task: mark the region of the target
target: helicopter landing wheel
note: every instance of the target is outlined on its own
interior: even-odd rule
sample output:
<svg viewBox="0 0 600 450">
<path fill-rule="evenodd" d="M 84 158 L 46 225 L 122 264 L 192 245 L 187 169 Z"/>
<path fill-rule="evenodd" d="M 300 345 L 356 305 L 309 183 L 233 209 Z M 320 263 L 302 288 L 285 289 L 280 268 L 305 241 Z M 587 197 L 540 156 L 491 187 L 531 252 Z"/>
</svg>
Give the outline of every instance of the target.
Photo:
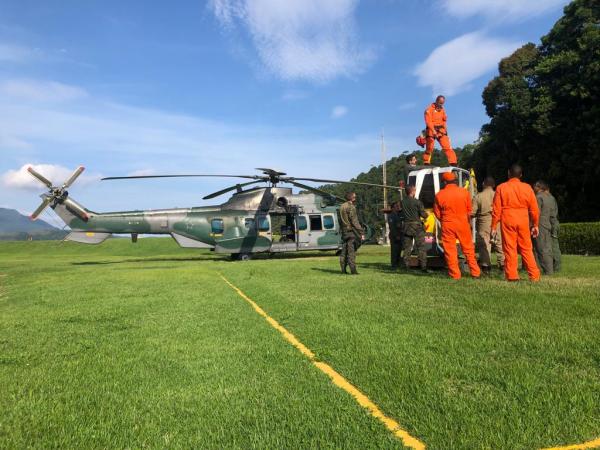
<svg viewBox="0 0 600 450">
<path fill-rule="evenodd" d="M 250 253 L 235 253 L 237 254 L 232 254 L 232 258 L 233 260 L 242 261 L 247 261 L 251 259 L 252 258 L 252 254 Z"/>
</svg>

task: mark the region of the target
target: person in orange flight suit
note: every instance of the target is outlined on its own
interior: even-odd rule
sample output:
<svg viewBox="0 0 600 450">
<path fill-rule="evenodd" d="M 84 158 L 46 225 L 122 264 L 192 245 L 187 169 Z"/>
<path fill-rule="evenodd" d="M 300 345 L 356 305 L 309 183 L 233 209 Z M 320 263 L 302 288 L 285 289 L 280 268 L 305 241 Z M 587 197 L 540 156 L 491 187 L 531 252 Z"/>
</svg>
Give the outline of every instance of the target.
<svg viewBox="0 0 600 450">
<path fill-rule="evenodd" d="M 448 136 L 446 124 L 447 120 L 447 116 L 443 106 L 445 102 L 445 96 L 439 95 L 436 99 L 435 103 L 432 103 L 425 111 L 424 115 L 426 126 L 426 149 L 423 158 L 423 163 L 429 166 L 432 154 L 434 150 L 435 140 L 438 140 L 448 160 L 449 166 L 457 166 L 457 157 L 451 146 L 450 140 Z"/>
<path fill-rule="evenodd" d="M 505 278 L 509 281 L 518 281 L 518 253 L 521 254 L 523 266 L 527 270 L 530 281 L 538 281 L 540 277 L 540 271 L 536 264 L 531 238 L 538 236 L 539 211 L 535 195 L 530 185 L 521 182 L 522 169 L 519 165 L 513 164 L 508 171 L 508 181 L 498 186 L 494 197 L 492 208 L 492 239 L 497 235 L 496 225 L 501 222 L 502 244 L 505 259 L 504 266 Z"/>
<path fill-rule="evenodd" d="M 460 244 L 467 261 L 471 276 L 476 278 L 480 277 L 481 272 L 476 260 L 471 228 L 469 221 L 472 214 L 472 205 L 470 196 L 468 191 L 459 187 L 456 183 L 456 175 L 451 172 L 444 172 L 441 179 L 446 182 L 446 186 L 436 194 L 434 202 L 434 215 L 441 221 L 442 239 L 442 244 L 444 251 L 444 255 L 450 277 L 457 279 L 462 278 L 459 266 L 456 239 Z"/>
</svg>

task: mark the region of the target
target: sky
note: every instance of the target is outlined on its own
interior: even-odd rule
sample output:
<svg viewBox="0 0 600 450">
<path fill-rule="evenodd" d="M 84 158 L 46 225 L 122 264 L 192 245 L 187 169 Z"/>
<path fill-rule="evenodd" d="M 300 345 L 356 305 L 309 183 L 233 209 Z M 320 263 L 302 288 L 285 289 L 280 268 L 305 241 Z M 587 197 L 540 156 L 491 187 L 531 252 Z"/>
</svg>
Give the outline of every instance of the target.
<svg viewBox="0 0 600 450">
<path fill-rule="evenodd" d="M 18 0 L 0 0 L 0 206 L 31 213 L 45 188 L 24 171 L 30 164 L 58 185 L 79 165 L 87 167 L 84 173 L 70 189 L 70 195 L 92 211 L 108 211 L 196 206 L 226 202 L 227 196 L 203 202 L 202 196 L 230 185 L 231 179 L 196 178 L 175 180 L 98 181 L 103 176 L 194 173 L 213 174 L 256 174 L 255 167 L 271 167 L 298 177 L 349 179 L 381 162 L 381 137 L 383 133 L 388 158 L 417 148 L 414 139 L 423 127 L 423 111 L 437 94 L 445 94 L 449 134 L 454 147 L 473 143 L 487 118 L 480 98 L 483 88 L 497 73 L 498 62 L 528 41 L 538 43 L 560 17 L 566 0 L 299 0 L 180 0 L 176 2 L 65 0 L 58 2 Z"/>
</svg>

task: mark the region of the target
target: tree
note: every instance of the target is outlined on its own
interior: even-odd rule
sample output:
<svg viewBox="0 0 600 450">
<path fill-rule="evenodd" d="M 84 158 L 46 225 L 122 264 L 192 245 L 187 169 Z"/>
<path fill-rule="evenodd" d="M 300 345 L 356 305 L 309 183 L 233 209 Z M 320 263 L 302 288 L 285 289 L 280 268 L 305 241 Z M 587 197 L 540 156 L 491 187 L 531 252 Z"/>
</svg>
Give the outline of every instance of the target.
<svg viewBox="0 0 600 450">
<path fill-rule="evenodd" d="M 600 3 L 596 0 L 575 0 L 565 8 L 563 16 L 546 36 L 542 37 L 540 46 L 528 43 L 500 62 L 498 76 L 491 80 L 482 95 L 486 111 L 492 120 L 481 129 L 481 141 L 470 160 L 480 176 L 491 175 L 500 181 L 506 179 L 506 169 L 511 163 L 518 162 L 523 165 L 527 181 L 547 180 L 559 202 L 563 219 L 576 220 L 597 220 L 600 216 L 600 200 L 596 193 L 600 190 L 600 97 Z"/>
</svg>

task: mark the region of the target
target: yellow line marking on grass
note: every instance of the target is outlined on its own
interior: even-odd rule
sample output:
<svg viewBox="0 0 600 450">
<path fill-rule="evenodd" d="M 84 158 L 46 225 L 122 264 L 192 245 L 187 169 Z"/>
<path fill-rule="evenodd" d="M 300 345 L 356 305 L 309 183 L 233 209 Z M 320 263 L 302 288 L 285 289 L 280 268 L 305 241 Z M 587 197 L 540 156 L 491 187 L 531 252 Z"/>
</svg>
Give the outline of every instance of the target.
<svg viewBox="0 0 600 450">
<path fill-rule="evenodd" d="M 575 444 L 571 445 L 555 447 L 542 449 L 543 450 L 584 450 L 598 448 L 600 447 L 600 438 L 579 444 Z"/>
<path fill-rule="evenodd" d="M 264 318 L 270 325 L 281 333 L 285 339 L 295 347 L 311 361 L 317 368 L 330 377 L 333 383 L 351 395 L 363 407 L 368 410 L 370 414 L 383 423 L 396 437 L 400 438 L 405 446 L 418 450 L 425 450 L 425 444 L 402 429 L 399 423 L 393 419 L 385 415 L 376 404 L 372 402 L 369 398 L 334 369 L 327 364 L 316 360 L 315 354 L 284 327 L 271 317 L 255 302 L 234 285 L 221 274 L 219 274 L 223 281 L 231 287 L 241 297 L 250 304 L 255 311 Z"/>
</svg>

